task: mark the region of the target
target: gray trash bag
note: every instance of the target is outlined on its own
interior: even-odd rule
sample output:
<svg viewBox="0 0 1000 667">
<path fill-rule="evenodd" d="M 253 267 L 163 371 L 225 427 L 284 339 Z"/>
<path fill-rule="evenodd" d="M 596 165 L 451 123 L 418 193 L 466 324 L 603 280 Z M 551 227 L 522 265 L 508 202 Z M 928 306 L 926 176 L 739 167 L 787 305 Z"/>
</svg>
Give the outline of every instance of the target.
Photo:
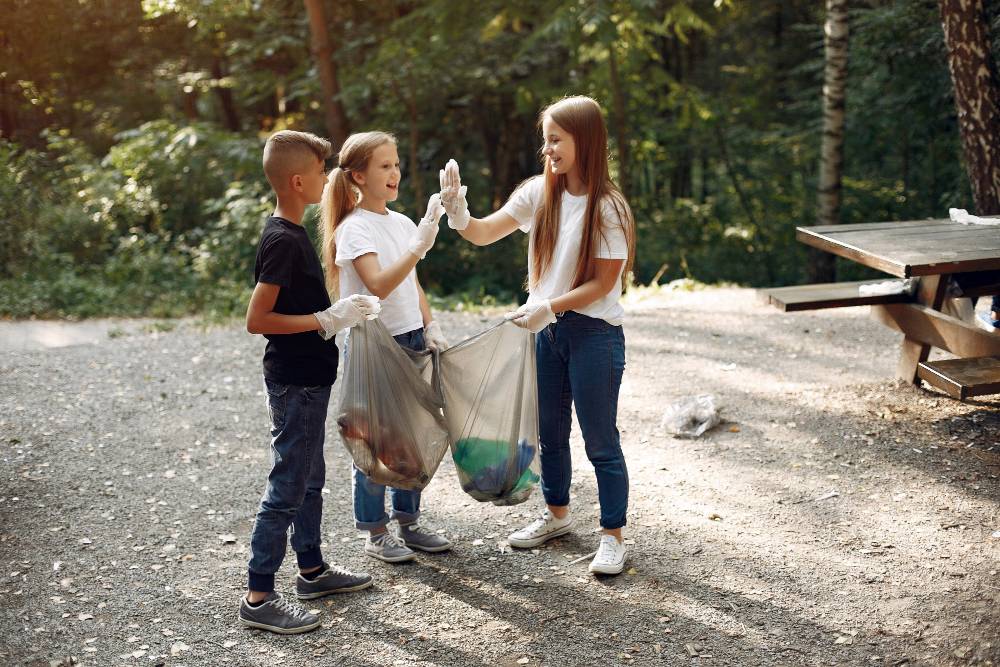
<svg viewBox="0 0 1000 667">
<path fill-rule="evenodd" d="M 463 490 L 477 500 L 503 506 L 525 502 L 539 482 L 538 431 L 538 409 L 534 336 L 528 331 L 505 321 L 448 349 L 440 354 L 440 375 L 445 407 L 444 411 L 452 443 L 451 452 Z"/>
<path fill-rule="evenodd" d="M 392 337 L 380 320 L 362 321 L 350 331 L 347 367 L 343 376 L 336 421 L 343 441 L 357 467 L 374 482 L 402 489 L 421 490 L 429 483 L 449 446 L 448 431 L 443 415 L 440 391 L 422 377 L 421 369 L 407 353 Z M 421 367 L 426 366 L 429 353 L 425 352 L 416 359 Z M 436 364 L 431 363 L 429 376 L 432 381 L 437 382 Z"/>
</svg>

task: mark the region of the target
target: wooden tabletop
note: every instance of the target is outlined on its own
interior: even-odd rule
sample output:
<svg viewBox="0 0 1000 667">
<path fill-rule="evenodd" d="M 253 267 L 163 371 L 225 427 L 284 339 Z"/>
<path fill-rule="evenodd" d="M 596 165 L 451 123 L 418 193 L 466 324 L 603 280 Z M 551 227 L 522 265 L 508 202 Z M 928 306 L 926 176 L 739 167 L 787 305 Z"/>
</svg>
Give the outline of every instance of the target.
<svg viewBox="0 0 1000 667">
<path fill-rule="evenodd" d="M 796 238 L 801 242 L 901 278 L 992 270 L 1000 270 L 1000 225 L 965 225 L 945 220 L 925 220 L 803 227 L 796 228 Z"/>
</svg>

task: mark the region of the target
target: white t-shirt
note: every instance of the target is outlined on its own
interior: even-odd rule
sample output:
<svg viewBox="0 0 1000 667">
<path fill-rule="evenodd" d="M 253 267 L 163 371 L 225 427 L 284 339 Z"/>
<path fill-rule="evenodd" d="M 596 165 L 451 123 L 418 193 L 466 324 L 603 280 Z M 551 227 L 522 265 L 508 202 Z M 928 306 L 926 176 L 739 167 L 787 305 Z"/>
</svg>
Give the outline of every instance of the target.
<svg viewBox="0 0 1000 667">
<path fill-rule="evenodd" d="M 353 260 L 368 253 L 375 253 L 382 268 L 391 264 L 407 253 L 410 242 L 416 231 L 416 226 L 408 217 L 392 210 L 383 215 L 356 207 L 341 223 L 335 232 L 336 246 L 335 262 L 339 268 L 340 299 L 356 294 L 371 295 L 353 266 Z M 420 310 L 415 269 L 382 301 L 380 319 L 393 336 L 421 328 L 423 324 Z"/>
<path fill-rule="evenodd" d="M 581 245 L 587 201 L 587 195 L 575 196 L 564 191 L 560 207 L 559 230 L 551 262 L 535 287 L 530 291 L 528 303 L 559 297 L 572 290 Z M 544 206 L 544 178 L 539 176 L 530 180 L 514 193 L 501 210 L 515 219 L 523 232 L 529 232 L 535 220 L 536 211 Z M 595 257 L 601 259 L 628 259 L 627 240 L 614 207 L 610 201 L 605 201 L 601 208 L 604 238 L 599 244 Z M 621 271 L 611 291 L 596 301 L 575 311 L 594 318 L 603 319 L 616 327 L 622 323 L 624 310 L 619 301 L 621 290 Z M 533 259 L 529 250 L 529 277 L 533 267 Z"/>
</svg>

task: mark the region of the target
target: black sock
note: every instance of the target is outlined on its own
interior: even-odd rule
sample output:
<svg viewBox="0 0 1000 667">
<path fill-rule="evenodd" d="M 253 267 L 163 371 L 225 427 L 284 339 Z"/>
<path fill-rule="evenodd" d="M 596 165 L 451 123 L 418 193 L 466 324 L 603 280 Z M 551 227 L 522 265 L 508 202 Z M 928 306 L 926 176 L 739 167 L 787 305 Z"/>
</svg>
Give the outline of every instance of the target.
<svg viewBox="0 0 1000 667">
<path fill-rule="evenodd" d="M 248 598 L 247 600 L 247 604 L 252 608 L 257 608 L 263 604 L 266 600 L 268 598 L 265 598 L 255 603 L 251 603 Z"/>
<path fill-rule="evenodd" d="M 324 561 L 321 566 L 317 569 L 311 572 L 307 573 L 299 573 L 302 577 L 309 581 L 315 580 L 319 576 L 328 569 L 328 565 Z"/>
</svg>

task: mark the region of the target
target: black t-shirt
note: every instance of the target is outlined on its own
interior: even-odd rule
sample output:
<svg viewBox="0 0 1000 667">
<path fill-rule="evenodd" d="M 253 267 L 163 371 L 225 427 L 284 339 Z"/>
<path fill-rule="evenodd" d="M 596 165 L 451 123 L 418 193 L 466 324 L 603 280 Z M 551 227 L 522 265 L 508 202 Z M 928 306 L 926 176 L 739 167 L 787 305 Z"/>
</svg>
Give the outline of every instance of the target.
<svg viewBox="0 0 1000 667">
<path fill-rule="evenodd" d="M 304 228 L 283 218 L 272 216 L 267 219 L 258 248 L 254 272 L 254 281 L 281 286 L 273 312 L 290 315 L 310 314 L 327 309 L 331 304 L 325 285 L 323 271 L 318 257 Z M 304 386 L 332 385 L 335 381 L 338 365 L 338 351 L 333 338 L 325 342 L 316 330 L 294 334 L 264 334 L 268 340 L 263 357 L 264 377 L 277 383 Z"/>
</svg>

